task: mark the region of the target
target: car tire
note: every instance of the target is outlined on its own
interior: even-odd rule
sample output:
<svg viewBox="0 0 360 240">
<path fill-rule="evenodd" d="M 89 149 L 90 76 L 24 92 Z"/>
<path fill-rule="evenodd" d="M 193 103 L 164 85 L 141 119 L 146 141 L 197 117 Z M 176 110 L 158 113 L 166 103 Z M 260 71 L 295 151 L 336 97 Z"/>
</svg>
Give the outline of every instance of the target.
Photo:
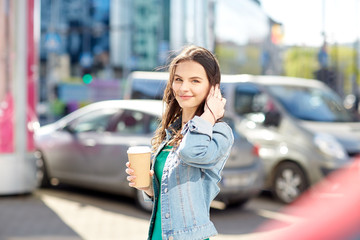
<svg viewBox="0 0 360 240">
<path fill-rule="evenodd" d="M 45 188 L 50 187 L 50 183 L 45 162 L 44 157 L 42 153 L 38 151 L 36 154 L 37 154 L 36 165 L 36 170 L 37 186 L 40 188 Z"/>
<path fill-rule="evenodd" d="M 287 204 L 292 202 L 300 196 L 309 186 L 307 178 L 303 170 L 296 163 L 290 162 L 281 163 L 276 169 L 273 180 L 273 193 L 276 199 L 282 202 Z"/>
<path fill-rule="evenodd" d="M 244 198 L 246 199 L 241 199 L 234 201 L 230 201 L 230 202 L 226 204 L 226 208 L 242 208 L 249 200 L 249 198 Z"/>
<path fill-rule="evenodd" d="M 138 206 L 143 210 L 147 212 L 151 212 L 153 208 L 153 204 L 152 202 L 148 202 L 144 200 L 143 193 L 141 190 L 136 190 L 135 188 L 136 193 L 135 194 L 135 199 L 137 206 Z"/>
</svg>

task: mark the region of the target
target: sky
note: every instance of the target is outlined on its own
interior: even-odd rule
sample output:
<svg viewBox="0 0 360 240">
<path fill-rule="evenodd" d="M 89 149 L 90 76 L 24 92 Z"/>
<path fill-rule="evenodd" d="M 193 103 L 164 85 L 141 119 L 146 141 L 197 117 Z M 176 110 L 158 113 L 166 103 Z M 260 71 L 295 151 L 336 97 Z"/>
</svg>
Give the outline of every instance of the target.
<svg viewBox="0 0 360 240">
<path fill-rule="evenodd" d="M 217 36 L 222 40 L 235 42 L 239 44 L 247 44 L 250 39 L 263 39 L 268 33 L 268 19 L 266 15 L 263 11 L 259 10 L 259 6 L 253 2 L 248 0 L 222 0 L 217 2 L 217 19 L 216 26 Z"/>
<path fill-rule="evenodd" d="M 284 33 L 285 33 L 283 41 L 284 45 L 299 45 L 320 46 L 323 41 L 322 33 L 324 28 L 329 43 L 350 43 L 355 41 L 360 36 L 360 7 L 360 0 L 260 0 L 263 8 L 266 13 L 275 20 L 283 23 Z"/>
</svg>

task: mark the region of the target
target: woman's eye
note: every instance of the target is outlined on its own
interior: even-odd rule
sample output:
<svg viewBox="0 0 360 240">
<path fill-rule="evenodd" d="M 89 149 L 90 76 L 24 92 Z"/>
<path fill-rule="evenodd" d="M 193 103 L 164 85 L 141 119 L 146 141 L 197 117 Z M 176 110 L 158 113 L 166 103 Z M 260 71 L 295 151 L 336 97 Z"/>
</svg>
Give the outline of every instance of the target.
<svg viewBox="0 0 360 240">
<path fill-rule="evenodd" d="M 178 81 L 182 81 L 183 80 L 179 78 L 175 78 L 175 81 L 180 82 Z"/>
<path fill-rule="evenodd" d="M 194 80 L 191 82 L 196 83 L 200 83 L 200 81 L 198 80 Z"/>
</svg>

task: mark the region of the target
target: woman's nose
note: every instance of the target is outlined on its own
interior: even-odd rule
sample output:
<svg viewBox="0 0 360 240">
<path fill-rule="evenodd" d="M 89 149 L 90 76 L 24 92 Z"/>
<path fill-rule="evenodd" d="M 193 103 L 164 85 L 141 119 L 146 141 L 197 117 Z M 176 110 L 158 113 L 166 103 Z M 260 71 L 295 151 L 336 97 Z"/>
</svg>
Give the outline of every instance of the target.
<svg viewBox="0 0 360 240">
<path fill-rule="evenodd" d="M 185 81 L 183 81 L 180 87 L 180 90 L 183 91 L 188 91 L 189 89 L 189 84 Z"/>
</svg>

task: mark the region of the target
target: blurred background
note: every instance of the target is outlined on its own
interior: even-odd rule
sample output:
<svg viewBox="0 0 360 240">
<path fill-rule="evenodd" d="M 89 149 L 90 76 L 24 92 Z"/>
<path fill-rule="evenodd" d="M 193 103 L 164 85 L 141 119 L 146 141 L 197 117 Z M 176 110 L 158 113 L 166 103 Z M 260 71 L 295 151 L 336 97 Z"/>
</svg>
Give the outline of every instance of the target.
<svg viewBox="0 0 360 240">
<path fill-rule="evenodd" d="M 41 103 L 46 102 L 55 104 L 59 107 L 52 114 L 57 116 L 94 101 L 120 98 L 129 73 L 136 70 L 145 71 L 153 71 L 167 64 L 172 51 L 177 50 L 187 44 L 200 45 L 213 51 L 219 59 L 223 73 L 278 74 L 283 74 L 282 45 L 283 31 L 282 24 L 273 20 L 264 10 L 259 1 L 246 0 L 239 1 L 219 0 L 186 1 L 180 0 L 138 0 L 134 1 L 126 0 L 109 1 L 89 0 L 62 1 L 50 0 L 42 0 L 40 7 L 40 16 L 41 30 L 39 45 L 39 99 Z M 49 111 L 41 121 L 49 121 Z M 59 101 L 67 107 L 62 110 Z"/>
<path fill-rule="evenodd" d="M 202 46 L 215 53 L 220 62 L 222 74 L 276 75 L 321 80 L 334 90 L 341 99 L 348 103 L 345 107 L 350 108 L 358 114 L 359 90 L 359 47 L 360 0 L 340 1 L 336 0 L 296 1 L 274 0 L 84 0 L 0 0 L 0 33 L 3 37 L 0 41 L 0 153 L 7 153 L 1 157 L 11 159 L 16 156 L 22 158 L 35 150 L 33 135 L 36 129 L 46 124 L 51 123 L 88 104 L 103 100 L 123 99 L 130 80 L 131 73 L 135 71 L 160 72 L 165 70 L 173 55 L 185 45 L 192 44 Z"/>
<path fill-rule="evenodd" d="M 66 119 L 76 118 L 76 113 L 68 118 L 69 114 L 82 107 L 103 100 L 120 100 L 125 99 L 132 73 L 136 71 L 155 72 L 166 72 L 166 67 L 172 58 L 184 45 L 191 44 L 206 47 L 217 56 L 223 74 L 276 75 L 321 80 L 338 94 L 333 99 L 320 100 L 318 92 L 302 85 L 303 92 L 316 92 L 309 104 L 293 94 L 299 106 L 315 106 L 321 101 L 335 117 L 345 117 L 342 104 L 354 113 L 359 114 L 360 20 L 360 0 L 134 0 L 0 0 L 0 92 L 0 192 L 1 196 L 0 239 L 12 239 L 4 236 L 41 236 L 51 233 L 50 240 L 55 236 L 76 236 L 86 234 L 80 239 L 119 239 L 126 235 L 140 240 L 147 231 L 149 217 L 122 198 L 84 192 L 76 188 L 71 190 L 39 188 L 39 181 L 46 177 L 46 159 L 36 146 L 36 131 L 41 129 L 44 136 L 42 142 L 53 155 L 56 142 L 68 146 L 54 155 L 70 154 L 62 166 L 75 166 L 74 159 L 69 149 L 75 149 L 73 141 L 86 145 L 81 153 L 91 150 L 87 156 L 79 154 L 81 163 L 74 175 L 78 177 L 80 169 L 88 171 L 92 177 L 90 156 L 94 158 L 94 162 L 105 159 L 94 154 L 95 142 L 79 140 L 89 140 L 90 131 L 78 132 L 66 127 Z M 236 239 L 243 234 L 250 234 L 267 219 L 271 218 L 281 222 L 282 226 L 292 224 L 297 221 L 291 214 L 279 215 L 284 204 L 252 195 L 238 204 L 250 201 L 243 212 L 240 208 L 213 210 L 215 224 L 219 227 L 220 239 Z M 327 126 L 338 139 L 327 138 L 320 144 L 325 150 L 318 149 L 311 151 L 306 160 L 320 161 L 315 152 L 325 155 L 323 163 L 335 168 L 348 162 L 360 151 L 359 138 L 360 126 L 358 119 L 352 122 L 340 121 L 315 121 L 314 134 L 325 130 L 319 124 L 335 123 Z M 242 149 L 251 155 L 249 162 L 244 161 L 244 155 L 235 151 L 234 163 L 230 161 L 229 169 L 249 169 L 247 164 L 262 160 L 264 152 L 261 145 L 247 143 L 247 137 L 239 137 L 247 147 Z M 83 219 L 96 222 L 96 226 L 114 226 L 108 231 L 113 234 L 119 232 L 119 237 L 102 238 L 88 230 L 96 227 L 76 228 L 84 225 Z M 290 126 L 286 120 L 285 124 L 264 129 L 275 130 L 274 140 L 281 140 L 278 145 L 269 145 L 269 157 L 285 156 L 287 149 L 282 139 L 275 137 L 280 126 Z M 98 148 L 97 152 L 110 157 L 117 167 L 100 163 L 97 170 L 103 170 L 105 165 L 118 175 L 126 158 L 115 158 L 116 154 Z M 298 176 L 301 172 L 288 164 L 279 177 L 292 175 L 291 183 L 298 185 Z M 237 187 L 243 187 L 248 178 L 242 171 L 230 183 Z M 113 216 L 128 228 L 129 218 L 134 227 L 140 222 L 143 229 L 129 228 L 130 234 L 113 222 Z M 116 131 L 94 130 L 93 134 L 100 134 L 99 140 L 107 140 L 110 133 L 116 135 Z M 294 128 L 283 132 L 290 135 L 287 139 L 292 143 L 302 138 L 294 135 Z M 298 144 L 304 152 L 304 143 L 316 147 L 315 137 Z M 323 117 L 324 113 L 313 108 L 309 115 Z M 94 127 L 102 127 L 103 119 L 98 117 L 93 123 Z M 248 136 L 261 136 L 268 142 L 267 135 L 262 132 L 257 135 L 249 131 Z M 99 213 L 111 216 L 110 223 L 104 222 Z M 249 87 L 236 87 L 238 92 L 249 93 Z M 100 211 L 93 215 L 85 206 L 91 206 Z M 291 116 L 291 120 L 301 123 L 309 121 Z M 254 100 L 268 100 L 253 92 Z M 49 208 L 57 214 L 41 215 Z M 72 221 L 77 215 L 83 217 L 72 226 Z M 332 191 L 340 186 L 337 182 L 330 185 Z M 15 195 L 31 192 L 35 194 L 25 197 Z M 111 140 L 116 150 L 120 150 L 118 142 Z M 64 220 L 78 233 L 70 232 Z M 130 139 L 127 135 L 122 141 L 129 145 Z M 52 123 L 53 131 L 64 136 L 54 134 L 47 125 Z M 158 109 L 147 107 L 146 114 Z M 279 79 L 279 77 L 258 77 L 262 79 Z M 85 125 L 92 119 L 83 117 Z M 305 135 L 313 137 L 307 128 Z M 120 125 L 130 131 L 131 127 Z M 277 149 L 282 154 L 273 154 Z M 146 131 L 149 140 L 152 135 Z M 263 171 L 257 171 L 260 178 Z M 107 110 L 100 105 L 99 110 Z M 338 124 L 343 128 L 332 127 Z M 138 126 L 144 127 L 143 121 Z"/>
<path fill-rule="evenodd" d="M 41 0 L 37 11 L 40 16 L 39 61 L 39 111 L 41 123 L 50 121 L 88 103 L 100 100 L 121 98 L 128 74 L 135 70 L 152 71 L 168 63 L 170 53 L 186 44 L 194 44 L 206 47 L 215 53 L 220 62 L 222 73 L 229 74 L 253 74 L 280 75 L 320 79 L 326 82 L 342 96 L 357 92 L 359 56 L 359 31 L 356 27 L 360 21 L 357 13 L 359 9 L 359 1 L 298 1 L 290 3 L 286 1 L 274 0 L 203 0 L 199 1 L 189 0 L 75 0 L 71 1 Z"/>
</svg>

